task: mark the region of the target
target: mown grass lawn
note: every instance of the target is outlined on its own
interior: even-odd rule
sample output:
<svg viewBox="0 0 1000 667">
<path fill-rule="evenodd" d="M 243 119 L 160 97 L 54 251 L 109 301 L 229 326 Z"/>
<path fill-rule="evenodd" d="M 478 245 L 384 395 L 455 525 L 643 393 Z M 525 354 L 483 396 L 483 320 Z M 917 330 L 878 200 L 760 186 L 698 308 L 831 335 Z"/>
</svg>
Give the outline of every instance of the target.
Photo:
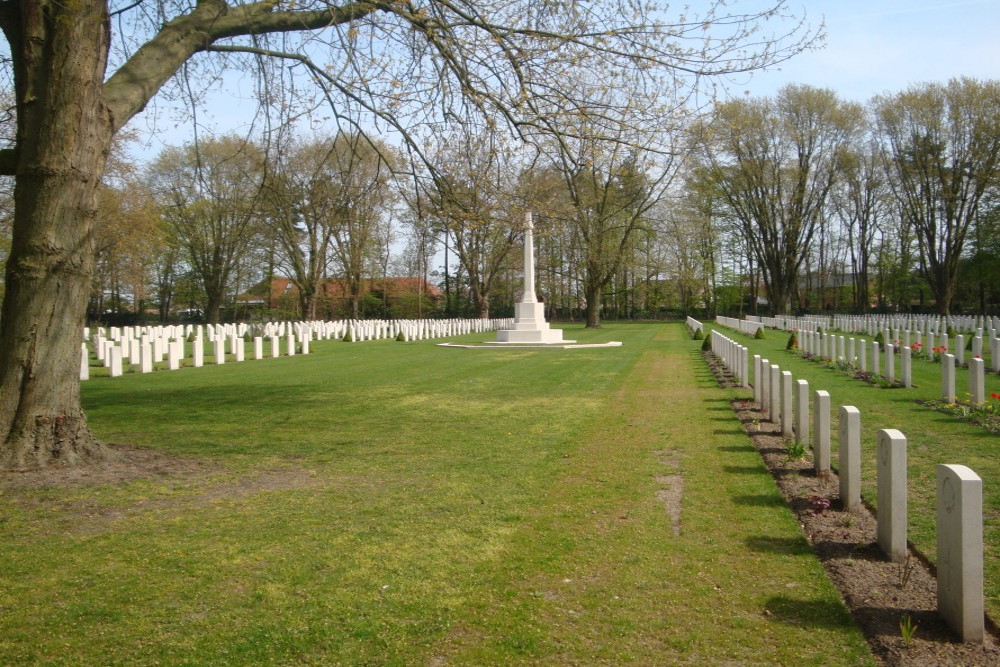
<svg viewBox="0 0 1000 667">
<path fill-rule="evenodd" d="M 91 381 L 83 385 L 84 403 L 93 429 L 107 442 L 153 448 L 203 464 L 188 475 L 164 474 L 130 482 L 37 488 L 8 486 L 0 498 L 0 664 L 578 664 L 633 661 L 642 664 L 698 663 L 871 664 L 871 656 L 727 404 L 731 393 L 717 388 L 681 325 L 644 324 L 567 332 L 578 341 L 623 340 L 623 348 L 579 350 L 471 350 L 438 348 L 433 342 L 318 343 L 312 355 Z"/>
<path fill-rule="evenodd" d="M 809 380 L 811 390 L 824 389 L 830 393 L 832 410 L 832 459 L 835 468 L 837 460 L 837 414 L 840 405 L 854 405 L 861 411 L 863 464 L 863 497 L 875 506 L 876 459 L 875 450 L 878 429 L 899 429 L 908 439 L 908 478 L 909 536 L 914 545 L 931 559 L 935 559 L 936 466 L 940 464 L 963 464 L 973 469 L 983 480 L 985 594 L 987 611 L 996 619 L 1000 612 L 1000 503 L 1000 436 L 941 412 L 931 410 L 917 401 L 941 399 L 941 364 L 922 360 L 912 361 L 914 388 L 883 388 L 860 381 L 838 372 L 827 364 L 804 360 L 799 354 L 784 351 L 789 333 L 768 329 L 765 340 L 755 340 L 719 326 L 719 331 L 747 346 L 751 355 L 759 354 L 793 374 L 793 378 Z M 956 393 L 960 399 L 967 393 L 968 370 L 958 369 L 956 375 Z M 986 394 L 1000 391 L 1000 376 L 986 373 Z M 896 378 L 900 377 L 901 361 L 896 360 Z"/>
</svg>

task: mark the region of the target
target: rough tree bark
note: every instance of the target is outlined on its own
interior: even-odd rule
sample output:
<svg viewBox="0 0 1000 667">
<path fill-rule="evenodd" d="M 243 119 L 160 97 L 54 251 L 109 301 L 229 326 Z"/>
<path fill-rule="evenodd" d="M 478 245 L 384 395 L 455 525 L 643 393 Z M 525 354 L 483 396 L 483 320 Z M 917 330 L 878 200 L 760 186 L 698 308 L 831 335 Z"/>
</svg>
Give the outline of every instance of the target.
<svg viewBox="0 0 1000 667">
<path fill-rule="evenodd" d="M 0 466 L 16 469 L 39 466 L 51 460 L 72 461 L 102 455 L 102 447 L 90 434 L 80 405 L 78 374 L 82 330 L 94 263 L 92 231 L 96 208 L 96 195 L 113 131 L 111 116 L 103 100 L 102 87 L 109 42 L 108 11 L 98 3 L 25 3 L 18 16 L 11 7 L 5 7 L 2 24 L 12 48 L 18 107 L 17 149 L 13 170 L 16 175 L 14 239 L 6 269 L 6 288 L 0 333 Z"/>
<path fill-rule="evenodd" d="M 0 323 L 0 468 L 16 470 L 106 457 L 107 451 L 89 431 L 80 403 L 79 371 L 83 325 L 94 266 L 93 235 L 97 188 L 101 180 L 112 137 L 145 104 L 191 55 L 209 47 L 214 40 L 255 31 L 287 31 L 340 23 L 376 10 L 374 3 L 363 2 L 317 12 L 274 12 L 275 3 L 255 3 L 233 11 L 222 2 L 202 2 L 189 14 L 170 21 L 105 83 L 110 37 L 109 10 L 104 2 L 21 1 L 0 3 L 0 26 L 10 46 L 17 107 L 16 149 L 0 150 L 0 174 L 15 176 L 15 212 L 12 247 L 6 264 L 6 290 Z"/>
</svg>

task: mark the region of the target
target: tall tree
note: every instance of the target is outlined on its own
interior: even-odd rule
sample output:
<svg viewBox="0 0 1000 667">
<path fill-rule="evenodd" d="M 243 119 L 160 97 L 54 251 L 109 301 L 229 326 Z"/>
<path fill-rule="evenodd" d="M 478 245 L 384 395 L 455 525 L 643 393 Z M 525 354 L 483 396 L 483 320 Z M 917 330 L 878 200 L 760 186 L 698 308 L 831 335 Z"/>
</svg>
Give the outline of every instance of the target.
<svg viewBox="0 0 1000 667">
<path fill-rule="evenodd" d="M 353 317 L 359 317 L 362 283 L 386 226 L 393 199 L 392 170 L 393 152 L 384 143 L 371 140 L 357 133 L 341 133 L 332 138 L 288 142 L 280 146 L 267 181 L 266 196 L 268 211 L 281 251 L 281 262 L 298 290 L 301 316 L 315 320 L 334 256 L 339 262 Z"/>
<path fill-rule="evenodd" d="M 0 25 L 9 47 L 2 64 L 16 91 L 15 143 L 0 151 L 0 175 L 15 176 L 15 212 L 0 330 L 0 467 L 19 468 L 102 457 L 105 451 L 89 431 L 79 401 L 79 341 L 94 264 L 92 234 L 98 188 L 111 140 L 195 54 L 248 54 L 253 59 L 279 58 L 299 64 L 303 75 L 319 86 L 343 121 L 358 123 L 361 111 L 409 137 L 408 128 L 451 114 L 460 116 L 488 106 L 498 110 L 512 127 L 535 123 L 530 101 L 542 96 L 571 108 L 582 104 L 572 87 L 559 85 L 566 62 L 593 61 L 593 67 L 614 71 L 642 71 L 650 87 L 673 75 L 679 84 L 696 82 L 699 76 L 749 70 L 770 64 L 796 53 L 811 36 L 795 23 L 785 39 L 762 42 L 758 33 L 761 22 L 784 16 L 784 0 L 751 14 L 731 14 L 720 0 L 699 15 L 666 22 L 666 9 L 645 3 L 569 3 L 441 1 L 389 2 L 350 0 L 344 3 L 204 0 L 197 3 L 75 2 L 56 0 L 0 1 Z M 272 48 L 270 34 L 288 35 L 287 47 Z M 190 62 L 189 73 L 210 58 Z M 123 29 L 111 33 L 112 16 Z"/>
<path fill-rule="evenodd" d="M 730 101 L 717 106 L 709 124 L 704 129 L 704 156 L 712 171 L 712 178 L 722 202 L 739 225 L 760 267 L 771 308 L 774 313 L 789 312 L 800 269 L 825 210 L 827 199 L 836 180 L 844 148 L 860 127 L 862 116 L 861 106 L 839 100 L 832 91 L 801 85 L 790 85 L 781 89 L 774 99 L 761 98 Z"/>
<path fill-rule="evenodd" d="M 382 142 L 375 142 L 357 133 L 347 134 L 341 133 L 334 141 L 326 161 L 327 176 L 333 180 L 331 231 L 333 250 L 348 297 L 353 318 L 361 318 L 361 301 L 364 277 L 373 277 L 384 258 L 383 251 L 391 235 L 392 217 L 397 195 L 394 180 L 397 158 L 394 152 Z"/>
<path fill-rule="evenodd" d="M 833 209 L 842 220 L 846 233 L 852 271 L 854 311 L 860 313 L 867 313 L 870 305 L 870 274 L 875 237 L 887 209 L 888 185 L 880 152 L 876 144 L 867 137 L 846 151 L 841 162 L 842 180 L 833 197 Z"/>
<path fill-rule="evenodd" d="M 643 159 L 652 157 L 625 143 L 582 142 L 581 151 L 574 153 L 562 152 L 560 166 L 572 208 L 569 219 L 565 221 L 582 256 L 582 284 L 586 307 L 586 327 L 600 328 L 603 291 L 623 269 L 631 255 L 636 237 L 644 230 L 650 230 L 650 211 L 663 197 L 669 180 L 670 168 L 650 169 Z"/>
<path fill-rule="evenodd" d="M 477 318 L 489 317 L 491 299 L 495 282 L 505 268 L 515 243 L 521 235 L 520 221 L 523 204 L 518 202 L 516 177 L 521 168 L 517 163 L 511 146 L 495 133 L 483 128 L 478 132 L 470 127 L 464 127 L 440 140 L 435 156 L 435 169 L 424 182 L 426 197 L 435 216 L 451 236 L 458 259 L 467 276 L 471 299 Z"/>
<path fill-rule="evenodd" d="M 95 250 L 98 270 L 93 284 L 92 311 L 97 314 L 111 306 L 110 310 L 120 314 L 124 305 L 121 298 L 124 291 L 129 297 L 130 308 L 138 319 L 142 317 L 154 279 L 155 263 L 165 239 L 164 224 L 154 203 L 147 190 L 135 179 L 130 179 L 115 187 L 102 187 L 99 193 L 100 222 L 95 231 Z M 104 304 L 104 296 L 110 292 L 114 295 L 110 304 Z"/>
<path fill-rule="evenodd" d="M 959 78 L 944 84 L 926 84 L 913 87 L 896 95 L 876 98 L 874 102 L 887 162 L 893 174 L 892 183 L 906 222 L 915 231 L 920 253 L 920 268 L 933 293 L 938 311 L 948 315 L 955 291 L 960 262 L 970 230 L 976 221 L 983 198 L 997 182 L 1000 159 L 1000 82 Z"/>
<path fill-rule="evenodd" d="M 204 141 L 183 147 L 166 149 L 150 167 L 151 187 L 161 205 L 162 214 L 172 227 L 178 243 L 184 248 L 190 265 L 201 279 L 207 298 L 205 313 L 208 322 L 219 323 L 222 303 L 242 260 L 261 228 L 261 204 L 266 171 L 263 153 L 256 145 L 232 135 L 217 139 Z"/>
</svg>

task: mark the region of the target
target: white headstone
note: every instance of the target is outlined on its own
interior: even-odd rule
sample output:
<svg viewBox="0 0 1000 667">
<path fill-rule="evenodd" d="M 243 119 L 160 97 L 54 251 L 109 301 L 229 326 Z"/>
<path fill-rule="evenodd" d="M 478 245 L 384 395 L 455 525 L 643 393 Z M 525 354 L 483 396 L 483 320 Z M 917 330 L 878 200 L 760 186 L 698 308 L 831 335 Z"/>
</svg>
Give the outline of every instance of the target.
<svg viewBox="0 0 1000 667">
<path fill-rule="evenodd" d="M 861 456 L 860 439 L 861 431 L 860 412 L 855 406 L 841 406 L 839 413 L 839 468 L 838 472 L 841 502 L 843 511 L 850 511 L 860 506 L 861 464 Z"/>
<path fill-rule="evenodd" d="M 780 379 L 781 393 L 780 419 L 782 430 L 782 436 L 788 438 L 793 437 L 793 413 L 792 409 L 793 389 L 793 380 L 791 371 L 782 371 Z"/>
<path fill-rule="evenodd" d="M 878 432 L 877 447 L 877 542 L 882 551 L 894 561 L 899 562 L 905 560 L 907 549 L 907 446 L 905 435 L 895 429 L 883 429 Z"/>
<path fill-rule="evenodd" d="M 89 351 L 86 343 L 81 343 L 81 353 L 80 378 L 81 381 L 89 380 Z"/>
<path fill-rule="evenodd" d="M 963 642 L 982 642 L 984 637 L 982 484 L 982 480 L 974 471 L 963 465 L 939 465 L 937 469 L 937 509 L 936 520 L 937 542 L 937 595 L 938 611 Z"/>
<path fill-rule="evenodd" d="M 823 390 L 815 390 L 813 394 L 813 428 L 812 435 L 814 458 L 814 466 L 818 476 L 828 476 L 830 472 L 830 396 L 828 392 Z"/>
<path fill-rule="evenodd" d="M 809 432 L 809 384 L 807 380 L 800 379 L 795 382 L 795 433 L 796 441 L 804 445 L 809 442 L 808 434 Z"/>
<path fill-rule="evenodd" d="M 755 354 L 753 358 L 754 376 L 753 388 L 754 392 L 754 401 L 759 404 L 762 402 L 762 361 L 761 356 Z"/>
<path fill-rule="evenodd" d="M 781 374 L 780 367 L 775 364 L 771 364 L 769 378 L 770 385 L 769 390 L 769 418 L 772 423 L 781 424 Z"/>
<path fill-rule="evenodd" d="M 142 342 L 140 345 L 140 369 L 142 373 L 148 373 L 153 371 L 152 347 L 149 342 Z"/>
<path fill-rule="evenodd" d="M 122 375 L 122 348 L 117 345 L 113 345 L 110 349 L 109 358 L 110 356 L 110 377 L 118 377 Z"/>
<path fill-rule="evenodd" d="M 941 366 L 942 370 L 941 375 L 942 379 L 941 394 L 942 401 L 949 403 L 955 403 L 956 399 L 955 388 L 955 360 L 954 355 L 945 353 L 941 357 Z"/>
<path fill-rule="evenodd" d="M 972 358 L 969 362 L 969 368 L 968 377 L 970 400 L 974 405 L 982 405 L 986 402 L 985 387 L 985 366 L 983 360 L 979 358 Z"/>
</svg>

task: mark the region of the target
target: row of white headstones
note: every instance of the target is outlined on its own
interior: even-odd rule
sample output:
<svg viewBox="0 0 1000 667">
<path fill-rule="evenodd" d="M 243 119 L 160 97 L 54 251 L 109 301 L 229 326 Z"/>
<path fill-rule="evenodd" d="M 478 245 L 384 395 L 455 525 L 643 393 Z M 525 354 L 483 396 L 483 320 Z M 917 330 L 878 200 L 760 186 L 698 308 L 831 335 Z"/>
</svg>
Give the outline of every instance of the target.
<svg viewBox="0 0 1000 667">
<path fill-rule="evenodd" d="M 1000 318 L 985 315 L 965 316 L 919 315 L 835 315 L 829 316 L 815 315 L 801 316 L 782 315 L 777 317 L 747 316 L 747 321 L 760 323 L 768 327 L 786 330 L 794 329 L 808 329 L 837 330 L 847 333 L 874 335 L 878 332 L 886 330 L 902 331 L 906 330 L 937 334 L 946 333 L 949 327 L 957 331 L 970 332 L 980 330 L 1000 329 Z"/>
<path fill-rule="evenodd" d="M 985 346 L 990 351 L 990 372 L 1000 373 L 1000 330 L 992 326 L 1000 323 L 994 318 L 968 318 L 934 320 L 928 331 L 904 329 L 875 329 L 882 332 L 884 343 L 803 328 L 798 330 L 799 347 L 804 352 L 826 360 L 843 362 L 884 377 L 892 383 L 898 378 L 903 386 L 909 388 L 912 384 L 912 365 L 913 349 L 918 350 L 927 361 L 939 360 L 941 364 L 941 399 L 951 404 L 956 401 L 956 367 L 968 367 L 968 389 L 970 403 L 980 406 L 986 402 L 985 384 L 986 362 L 982 357 Z M 716 317 L 717 323 L 751 335 L 759 328 L 769 326 L 766 322 L 722 317 Z M 952 340 L 947 332 L 947 325 L 970 326 L 977 323 L 990 324 L 989 330 L 978 327 L 971 331 L 971 351 L 967 361 L 966 348 L 967 338 L 965 334 L 956 334 L 954 338 L 954 352 L 949 352 Z M 759 318 L 794 329 L 793 325 L 820 324 L 825 323 L 799 318 Z M 900 357 L 901 373 L 896 375 L 896 356 Z M 821 318 L 842 324 L 846 322 L 840 318 Z M 919 325 L 919 321 L 915 318 L 902 325 Z M 944 323 L 945 333 L 937 334 L 934 329 L 940 328 Z"/>
<path fill-rule="evenodd" d="M 881 345 L 876 341 L 869 341 L 813 331 L 800 331 L 798 337 L 800 349 L 805 353 L 827 360 L 845 362 L 884 377 L 890 382 L 896 382 L 896 356 L 900 357 L 900 383 L 907 388 L 912 387 L 912 368 L 913 346 L 896 338 L 896 343 Z M 948 334 L 942 334 L 941 349 L 934 351 L 934 334 L 929 332 L 926 358 L 933 362 L 937 354 L 941 367 L 941 399 L 948 403 L 956 403 L 956 367 L 968 366 L 968 388 L 969 402 L 974 405 L 983 405 L 986 401 L 985 382 L 986 364 L 981 357 L 983 341 L 982 335 L 973 337 L 972 355 L 966 365 L 964 335 L 956 335 L 956 354 L 948 353 Z M 990 340 L 992 369 L 994 373 L 1000 372 L 1000 340 L 993 331 Z M 921 332 L 916 332 L 916 343 L 921 343 Z M 905 340 L 910 340 L 910 331 L 905 331 Z M 923 350 L 922 345 L 917 348 Z"/>
<path fill-rule="evenodd" d="M 193 367 L 202 367 L 206 360 L 206 344 L 212 345 L 210 358 L 216 364 L 225 364 L 228 351 L 237 362 L 246 360 L 246 339 L 252 340 L 252 359 L 265 358 L 265 339 L 270 357 L 301 354 L 309 354 L 311 341 L 336 339 L 354 342 L 402 338 L 405 342 L 493 331 L 510 325 L 512 320 L 505 318 L 488 319 L 408 320 L 358 320 L 275 322 L 260 324 L 177 325 L 133 327 L 85 328 L 81 348 L 80 380 L 89 380 L 91 351 L 108 370 L 111 377 L 121 376 L 127 364 L 135 365 L 141 374 L 152 372 L 156 363 L 167 361 L 167 370 L 180 369 L 187 357 Z M 191 340 L 190 357 L 185 356 L 187 339 Z"/>
<path fill-rule="evenodd" d="M 937 507 L 936 522 L 938 611 L 964 642 L 982 642 L 984 634 L 982 479 L 965 465 L 943 464 L 937 467 Z M 767 420 L 780 425 L 783 437 L 805 444 L 809 441 L 809 427 L 812 420 L 812 447 L 816 475 L 830 476 L 830 428 L 831 406 L 829 392 L 821 390 L 812 391 L 811 421 L 809 383 L 804 379 L 793 380 L 792 373 L 753 354 L 753 396 Z M 880 429 L 878 433 L 876 447 L 877 544 L 892 561 L 903 561 L 907 554 L 907 439 L 898 429 Z M 855 406 L 843 405 L 839 409 L 839 495 L 843 511 L 857 510 L 861 504 L 861 413 Z M 712 350 L 745 388 L 750 386 L 748 348 L 713 329 L 711 336 Z"/>
</svg>

